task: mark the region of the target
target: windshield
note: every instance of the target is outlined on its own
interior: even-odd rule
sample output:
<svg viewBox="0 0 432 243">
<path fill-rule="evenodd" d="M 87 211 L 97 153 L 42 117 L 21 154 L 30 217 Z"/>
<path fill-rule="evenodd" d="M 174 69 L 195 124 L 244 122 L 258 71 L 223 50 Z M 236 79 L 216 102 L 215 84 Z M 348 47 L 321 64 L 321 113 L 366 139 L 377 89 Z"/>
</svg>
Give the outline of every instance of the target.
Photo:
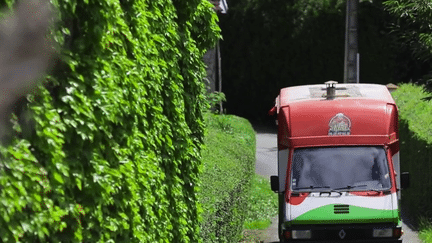
<svg viewBox="0 0 432 243">
<path fill-rule="evenodd" d="M 357 191 L 370 190 L 385 190 L 390 189 L 391 185 L 387 160 L 385 151 L 383 147 L 327 147 L 323 148 L 302 148 L 294 150 L 291 177 L 291 190 L 296 191 L 333 190 L 353 190 Z"/>
</svg>

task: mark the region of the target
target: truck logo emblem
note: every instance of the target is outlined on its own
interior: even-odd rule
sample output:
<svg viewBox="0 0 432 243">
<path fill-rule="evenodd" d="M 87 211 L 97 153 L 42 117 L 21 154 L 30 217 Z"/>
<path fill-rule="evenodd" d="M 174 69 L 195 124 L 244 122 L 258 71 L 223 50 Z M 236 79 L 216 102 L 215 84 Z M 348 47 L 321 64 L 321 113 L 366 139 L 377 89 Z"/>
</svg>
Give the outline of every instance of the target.
<svg viewBox="0 0 432 243">
<path fill-rule="evenodd" d="M 329 136 L 338 135 L 350 135 L 351 123 L 350 119 L 342 113 L 339 113 L 332 117 L 329 123 L 329 130 L 328 134 Z"/>
<path fill-rule="evenodd" d="M 339 237 L 342 239 L 344 239 L 346 235 L 346 232 L 342 229 L 339 233 Z"/>
</svg>

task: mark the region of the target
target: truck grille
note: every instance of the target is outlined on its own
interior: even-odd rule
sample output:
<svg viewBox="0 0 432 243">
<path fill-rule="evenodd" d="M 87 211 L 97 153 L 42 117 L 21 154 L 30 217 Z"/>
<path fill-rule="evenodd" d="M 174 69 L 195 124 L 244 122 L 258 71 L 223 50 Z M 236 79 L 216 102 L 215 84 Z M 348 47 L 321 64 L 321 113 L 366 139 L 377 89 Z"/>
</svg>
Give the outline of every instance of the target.
<svg viewBox="0 0 432 243">
<path fill-rule="evenodd" d="M 349 205 L 334 205 L 334 214 L 349 214 Z"/>
</svg>

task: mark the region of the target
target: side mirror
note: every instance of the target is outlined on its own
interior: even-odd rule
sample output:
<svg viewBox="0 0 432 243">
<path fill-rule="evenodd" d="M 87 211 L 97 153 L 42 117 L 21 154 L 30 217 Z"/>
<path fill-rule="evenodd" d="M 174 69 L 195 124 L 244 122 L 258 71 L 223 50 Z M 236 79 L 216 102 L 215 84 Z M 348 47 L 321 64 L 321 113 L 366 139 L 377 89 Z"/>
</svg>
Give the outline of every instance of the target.
<svg viewBox="0 0 432 243">
<path fill-rule="evenodd" d="M 401 188 L 404 189 L 408 188 L 410 185 L 410 181 L 409 172 L 402 172 L 401 175 Z"/>
<path fill-rule="evenodd" d="M 275 106 L 269 110 L 268 115 L 273 117 L 275 120 L 276 126 L 278 125 L 277 112 L 277 107 Z"/>
<path fill-rule="evenodd" d="M 277 106 L 273 106 L 269 111 L 268 114 L 269 116 L 273 116 L 276 115 L 277 108 L 275 107 Z"/>
<path fill-rule="evenodd" d="M 271 186 L 271 190 L 275 192 L 278 192 L 279 190 L 279 181 L 278 176 L 271 176 L 270 178 Z"/>
</svg>

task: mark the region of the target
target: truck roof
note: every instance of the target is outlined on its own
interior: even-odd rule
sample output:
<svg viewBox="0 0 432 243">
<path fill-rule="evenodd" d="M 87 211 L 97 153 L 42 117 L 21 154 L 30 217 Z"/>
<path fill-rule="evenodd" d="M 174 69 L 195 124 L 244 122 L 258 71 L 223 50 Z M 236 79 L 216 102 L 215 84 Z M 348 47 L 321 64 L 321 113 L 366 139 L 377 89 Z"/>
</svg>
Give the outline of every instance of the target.
<svg viewBox="0 0 432 243">
<path fill-rule="evenodd" d="M 383 101 L 387 103 L 393 104 L 395 103 L 388 89 L 385 85 L 361 83 L 362 84 L 350 84 L 345 83 L 341 84 L 336 84 L 336 96 L 335 100 L 342 99 L 359 99 L 378 100 Z M 292 103 L 315 100 L 326 100 L 326 84 L 318 84 L 316 85 L 308 85 L 296 86 L 284 88 L 280 90 L 280 94 L 275 102 L 280 103 L 275 106 L 282 107 L 286 106 Z"/>
<path fill-rule="evenodd" d="M 305 146 L 353 144 L 381 144 L 394 142 L 388 138 L 390 134 L 395 134 L 397 140 L 397 108 L 391 95 L 386 86 L 377 84 L 365 84 L 336 84 L 335 96 L 331 95 L 327 100 L 327 90 L 325 84 L 296 86 L 281 89 L 280 94 L 276 100 L 276 105 L 280 129 L 278 137 L 280 146 Z"/>
</svg>

